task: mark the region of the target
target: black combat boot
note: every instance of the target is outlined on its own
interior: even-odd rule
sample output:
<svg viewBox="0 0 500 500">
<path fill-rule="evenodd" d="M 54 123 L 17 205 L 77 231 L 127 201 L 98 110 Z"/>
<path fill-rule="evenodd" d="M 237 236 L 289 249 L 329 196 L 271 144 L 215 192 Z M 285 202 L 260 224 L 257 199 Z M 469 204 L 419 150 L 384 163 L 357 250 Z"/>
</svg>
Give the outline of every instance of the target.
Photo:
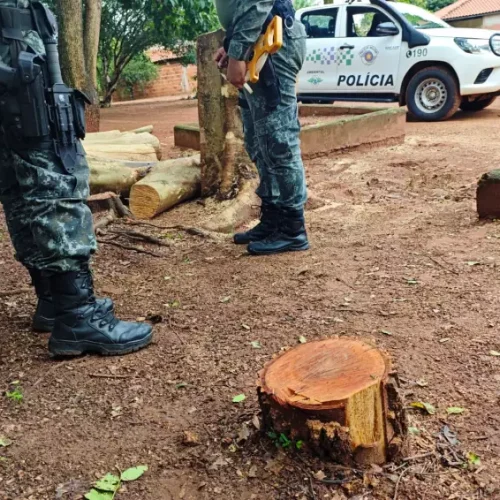
<svg viewBox="0 0 500 500">
<path fill-rule="evenodd" d="M 269 236 L 277 229 L 279 212 L 278 208 L 274 205 L 262 202 L 260 221 L 255 227 L 244 233 L 238 233 L 234 235 L 234 243 L 238 245 L 243 244 L 248 244 L 251 242 L 261 240 Z"/>
<path fill-rule="evenodd" d="M 29 269 L 29 271 L 38 300 L 36 310 L 32 322 L 32 330 L 38 333 L 49 333 L 52 331 L 55 316 L 54 307 L 52 296 L 50 289 L 50 281 L 40 271 L 33 269 Z M 113 303 L 111 299 L 105 298 L 103 299 L 97 299 L 98 306 L 106 312 L 113 311 Z"/>
<path fill-rule="evenodd" d="M 152 339 L 152 329 L 150 325 L 142 323 L 123 322 L 117 319 L 112 311 L 105 311 L 100 308 L 94 296 L 92 276 L 90 270 L 86 269 L 79 272 L 69 272 L 55 275 L 50 278 L 50 288 L 54 302 L 55 316 L 55 322 L 49 342 L 49 352 L 55 356 L 75 356 L 87 353 L 95 353 L 103 355 L 124 355 L 138 350 L 148 345 Z"/>
<path fill-rule="evenodd" d="M 304 214 L 303 210 L 298 210 L 282 209 L 278 223 L 278 229 L 272 234 L 264 239 L 259 241 L 251 242 L 248 247 L 249 253 L 253 255 L 269 255 L 291 251 L 304 251 L 309 249 L 309 244 L 305 226 Z"/>
</svg>

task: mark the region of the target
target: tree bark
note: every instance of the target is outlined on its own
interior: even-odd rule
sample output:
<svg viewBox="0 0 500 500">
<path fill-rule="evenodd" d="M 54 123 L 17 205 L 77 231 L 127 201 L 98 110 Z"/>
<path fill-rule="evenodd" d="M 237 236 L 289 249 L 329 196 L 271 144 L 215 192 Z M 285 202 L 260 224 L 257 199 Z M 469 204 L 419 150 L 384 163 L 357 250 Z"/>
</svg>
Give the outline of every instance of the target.
<svg viewBox="0 0 500 500">
<path fill-rule="evenodd" d="M 88 132 L 95 132 L 99 130 L 100 120 L 100 107 L 99 96 L 97 90 L 97 63 L 99 44 L 102 6 L 102 0 L 86 0 L 85 18 L 84 41 L 84 53 L 85 67 L 87 71 L 87 93 L 92 103 L 86 110 L 87 128 Z"/>
<path fill-rule="evenodd" d="M 396 459 L 406 452 L 407 421 L 403 402 L 399 394 L 397 379 L 391 369 L 390 358 L 374 346 L 356 339 L 342 338 L 331 338 L 327 340 L 304 344 L 271 361 L 261 373 L 258 390 L 260 404 L 263 414 L 264 431 L 283 434 L 296 443 L 301 441 L 304 448 L 324 458 L 347 464 L 380 464 Z"/>
<path fill-rule="evenodd" d="M 238 103 L 238 89 L 222 80 L 219 69 L 213 60 L 214 53 L 223 45 L 224 33 L 222 30 L 200 36 L 198 40 L 197 58 L 198 64 L 198 98 L 200 129 L 200 140 L 202 164 L 202 197 L 215 196 L 220 199 L 230 199 L 236 197 L 246 178 L 251 177 L 255 172 L 251 162 L 244 148 L 243 129 Z"/>
<path fill-rule="evenodd" d="M 94 78 L 97 61 L 97 53 L 96 38 L 98 44 L 100 27 L 100 0 L 87 0 L 87 8 L 91 11 L 86 15 L 85 32 L 84 36 L 84 16 L 82 0 L 57 0 L 59 27 L 59 46 L 63 76 L 66 84 L 83 92 L 88 96 L 92 103 L 86 110 L 87 124 L 87 131 L 92 132 L 98 131 L 100 118 L 99 101 Z M 87 53 L 89 66 L 85 62 Z M 93 46 L 86 48 L 87 42 Z"/>
</svg>

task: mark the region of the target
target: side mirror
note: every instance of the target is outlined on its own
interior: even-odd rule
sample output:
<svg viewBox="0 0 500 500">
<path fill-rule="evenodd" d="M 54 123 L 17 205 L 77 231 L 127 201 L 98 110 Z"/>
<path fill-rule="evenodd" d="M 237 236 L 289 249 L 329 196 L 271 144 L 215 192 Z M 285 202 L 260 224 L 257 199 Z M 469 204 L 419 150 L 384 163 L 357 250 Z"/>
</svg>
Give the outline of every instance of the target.
<svg viewBox="0 0 500 500">
<path fill-rule="evenodd" d="M 383 23 L 382 23 L 377 27 L 375 32 L 377 37 L 378 36 L 395 36 L 399 34 L 399 28 L 392 22 L 385 22 Z"/>
</svg>

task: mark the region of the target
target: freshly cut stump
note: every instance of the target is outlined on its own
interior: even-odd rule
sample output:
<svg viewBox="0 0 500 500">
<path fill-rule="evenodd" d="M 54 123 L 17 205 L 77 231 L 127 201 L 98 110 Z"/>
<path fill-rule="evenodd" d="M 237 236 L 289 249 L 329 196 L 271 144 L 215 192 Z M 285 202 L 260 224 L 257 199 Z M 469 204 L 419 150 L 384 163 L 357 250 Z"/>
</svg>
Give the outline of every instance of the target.
<svg viewBox="0 0 500 500">
<path fill-rule="evenodd" d="M 263 429 L 285 434 L 295 441 L 302 441 L 305 448 L 323 457 L 345 464 L 381 464 L 398 458 L 405 450 L 407 424 L 404 406 L 399 393 L 396 375 L 391 372 L 391 364 L 387 355 L 369 343 L 347 338 L 332 338 L 327 340 L 302 344 L 271 361 L 260 374 L 258 393 L 263 416 Z"/>
</svg>

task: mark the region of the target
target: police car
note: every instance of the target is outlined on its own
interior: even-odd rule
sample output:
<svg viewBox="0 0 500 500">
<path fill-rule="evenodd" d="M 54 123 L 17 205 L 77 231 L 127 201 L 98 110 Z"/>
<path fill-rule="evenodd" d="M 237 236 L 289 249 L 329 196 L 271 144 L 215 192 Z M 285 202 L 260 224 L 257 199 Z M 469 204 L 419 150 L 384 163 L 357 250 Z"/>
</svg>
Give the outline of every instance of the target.
<svg viewBox="0 0 500 500">
<path fill-rule="evenodd" d="M 448 119 L 460 108 L 465 111 L 479 111 L 490 105 L 500 93 L 500 33 L 484 29 L 453 28 L 434 15 L 418 7 L 408 4 L 387 2 L 383 0 L 345 0 L 341 3 L 297 10 L 297 17 L 305 26 L 308 38 L 306 60 L 299 78 L 298 88 L 299 100 L 305 102 L 360 101 L 396 102 L 407 106 L 410 114 L 421 121 L 435 121 Z"/>
</svg>

